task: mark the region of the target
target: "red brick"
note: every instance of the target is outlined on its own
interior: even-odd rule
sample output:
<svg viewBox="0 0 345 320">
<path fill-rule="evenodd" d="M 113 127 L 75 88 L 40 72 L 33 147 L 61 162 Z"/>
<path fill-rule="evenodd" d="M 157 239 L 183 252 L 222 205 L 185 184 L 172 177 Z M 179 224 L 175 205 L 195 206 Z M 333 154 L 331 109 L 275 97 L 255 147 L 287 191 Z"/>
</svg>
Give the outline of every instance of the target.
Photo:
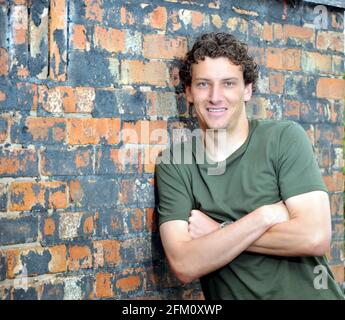
<svg viewBox="0 0 345 320">
<path fill-rule="evenodd" d="M 263 40 L 270 41 L 274 40 L 273 39 L 273 26 L 269 24 L 266 22 L 264 22 L 263 31 L 262 36 Z"/>
<path fill-rule="evenodd" d="M 84 25 L 76 24 L 74 25 L 73 26 L 72 37 L 72 41 L 71 42 L 75 49 L 82 50 L 86 50 L 87 46 L 86 30 Z"/>
<path fill-rule="evenodd" d="M 167 12 L 165 7 L 157 7 L 154 11 L 149 14 L 149 16 L 150 26 L 156 29 L 164 30 L 166 29 L 167 21 Z"/>
<path fill-rule="evenodd" d="M 10 187 L 10 194 L 11 198 L 10 209 L 12 211 L 17 211 L 30 210 L 35 205 L 40 205 L 48 209 L 61 209 L 67 207 L 67 196 L 66 183 L 58 182 L 39 182 L 41 183 L 19 181 L 21 182 L 13 182 Z M 48 196 L 48 199 L 45 198 Z"/>
<path fill-rule="evenodd" d="M 142 210 L 138 208 L 137 207 L 134 211 L 134 215 L 133 213 L 130 217 L 130 224 L 132 229 L 136 231 L 138 231 L 142 230 L 143 226 L 143 220 L 144 214 Z"/>
<path fill-rule="evenodd" d="M 28 12 L 26 4 L 24 5 L 18 5 L 12 6 L 11 10 L 12 20 L 12 35 L 14 44 L 17 45 L 23 44 L 27 43 L 28 37 Z"/>
<path fill-rule="evenodd" d="M 343 99 L 345 96 L 345 81 L 341 79 L 325 78 L 320 78 L 317 83 L 316 93 L 318 98 L 339 99 Z"/>
<path fill-rule="evenodd" d="M 301 104 L 299 101 L 295 100 L 285 100 L 285 102 L 284 115 L 290 119 L 298 120 L 300 116 L 300 112 Z"/>
<path fill-rule="evenodd" d="M 78 180 L 71 180 L 69 186 L 70 192 L 70 196 L 71 202 L 78 204 L 80 202 L 81 202 L 84 196 L 83 188 Z"/>
<path fill-rule="evenodd" d="M 266 64 L 265 63 L 265 49 L 263 48 L 261 48 L 249 46 L 248 49 L 248 54 L 253 57 L 257 64 L 262 65 Z"/>
<path fill-rule="evenodd" d="M 83 230 L 84 234 L 92 234 L 94 230 L 94 223 L 93 216 L 90 216 L 86 218 L 83 225 Z"/>
<path fill-rule="evenodd" d="M 143 144 L 161 144 L 166 145 L 168 141 L 167 122 L 162 120 L 152 121 L 140 120 L 135 123 L 129 122 L 125 122 L 123 130 L 125 130 L 126 134 L 126 139 L 124 139 L 124 143 Z"/>
<path fill-rule="evenodd" d="M 145 209 L 146 221 L 146 228 L 148 232 L 157 232 L 158 230 L 157 224 L 155 211 L 154 208 L 147 208 Z"/>
<path fill-rule="evenodd" d="M 275 93 L 283 93 L 285 84 L 285 80 L 284 75 L 280 73 L 277 73 L 273 74 L 273 73 L 269 75 L 269 80 L 270 92 Z"/>
<path fill-rule="evenodd" d="M 116 287 L 120 289 L 124 292 L 133 291 L 139 288 L 141 284 L 141 280 L 139 276 L 140 275 L 130 275 L 126 277 L 124 277 L 116 281 Z"/>
<path fill-rule="evenodd" d="M 107 273 L 97 273 L 95 282 L 96 286 L 95 291 L 97 299 L 98 298 L 109 298 L 114 296 L 114 294 L 111 283 L 111 274 Z"/>
<path fill-rule="evenodd" d="M 311 72 L 316 73 L 314 72 L 323 73 L 328 73 L 332 72 L 332 56 L 328 55 L 326 55 L 316 52 L 303 52 L 302 57 L 302 69 L 307 72 Z"/>
<path fill-rule="evenodd" d="M 125 24 L 132 25 L 135 23 L 135 20 L 132 13 L 128 11 L 125 7 L 122 7 L 120 10 L 121 20 L 121 24 Z"/>
<path fill-rule="evenodd" d="M 339 32 L 323 31 L 319 31 L 317 35 L 316 43 L 317 49 L 326 50 L 330 50 L 337 51 L 343 53 L 344 51 L 344 37 L 343 33 Z"/>
<path fill-rule="evenodd" d="M 95 45 L 100 47 L 105 50 L 109 52 L 123 52 L 125 49 L 125 34 L 123 31 L 111 28 L 105 28 L 97 26 L 95 26 Z"/>
<path fill-rule="evenodd" d="M 166 65 L 161 61 L 152 61 L 145 63 L 143 61 L 133 60 L 126 60 L 121 63 L 121 70 L 122 82 L 123 84 L 138 83 L 143 83 L 159 86 L 165 86 L 168 81 L 168 71 Z"/>
<path fill-rule="evenodd" d="M 9 56 L 7 50 L 3 48 L 0 48 L 0 76 L 7 76 L 9 71 Z M 1 99 L 0 99 L 1 102 L 3 100 Z"/>
<path fill-rule="evenodd" d="M 116 240 L 101 240 L 97 241 L 94 241 L 94 245 L 95 251 L 94 255 L 95 267 L 114 266 L 118 266 L 121 262 L 120 249 L 120 242 Z"/>
<path fill-rule="evenodd" d="M 109 144 L 115 144 L 119 142 L 120 123 L 120 119 L 110 118 L 101 118 L 99 119 L 94 118 L 90 119 L 69 119 L 67 125 L 68 123 L 68 144 L 96 144 L 100 143 L 104 139 Z"/>
<path fill-rule="evenodd" d="M 144 49 L 143 53 L 144 57 L 158 59 L 166 59 L 183 58 L 187 51 L 187 39 L 183 37 L 169 38 L 164 35 L 146 35 L 144 38 Z"/>
<path fill-rule="evenodd" d="M 0 150 L 0 176 L 32 176 L 38 174 L 38 158 L 34 150 L 13 149 L 15 150 Z"/>
<path fill-rule="evenodd" d="M 298 71 L 300 70 L 301 60 L 301 51 L 298 49 L 288 49 L 272 48 L 268 48 L 267 51 L 267 66 L 268 68 L 284 70 Z"/>
<path fill-rule="evenodd" d="M 314 42 L 315 34 L 314 29 L 310 28 L 297 26 L 293 25 L 284 25 L 284 35 L 286 39 L 290 39 L 301 40 L 305 42 L 313 43 Z"/>
<path fill-rule="evenodd" d="M 323 178 L 329 192 L 339 192 L 343 191 L 344 185 L 344 181 L 342 172 L 341 172 L 335 171 L 337 172 L 333 172 L 332 175 L 324 175 Z"/>
<path fill-rule="evenodd" d="M 49 28 L 50 32 L 49 51 L 50 56 L 49 58 L 51 62 L 53 61 L 55 62 L 50 64 L 50 71 L 49 73 L 52 80 L 62 81 L 66 81 L 67 65 L 67 11 L 66 0 L 52 0 L 50 3 L 50 21 Z M 54 34 L 58 30 L 62 30 L 63 36 L 63 44 L 60 43 L 55 40 Z M 62 44 L 64 48 L 61 48 Z"/>
<path fill-rule="evenodd" d="M 52 218 L 46 218 L 44 221 L 44 235 L 47 236 L 52 236 L 54 233 L 56 229 L 55 220 Z"/>
<path fill-rule="evenodd" d="M 66 246 L 64 245 L 55 245 L 57 246 L 50 247 L 49 250 L 50 253 L 52 258 L 51 259 L 48 266 L 50 274 L 51 273 L 55 273 L 66 272 L 67 268 L 66 252 Z"/>
<path fill-rule="evenodd" d="M 26 119 L 26 124 L 28 132 L 32 137 L 32 141 L 43 141 L 47 142 L 52 140 L 56 142 L 61 142 L 65 141 L 66 137 L 66 132 L 65 119 L 59 118 L 42 118 L 30 117 Z"/>
<path fill-rule="evenodd" d="M 92 256 L 90 248 L 87 246 L 81 246 L 75 245 L 69 248 L 68 269 L 68 270 L 73 271 L 80 270 L 78 269 L 83 269 L 92 268 Z"/>
<path fill-rule="evenodd" d="M 342 285 L 344 282 L 344 265 L 342 264 L 338 264 L 340 265 L 330 265 L 330 268 L 334 276 L 334 277 L 338 284 Z"/>
<path fill-rule="evenodd" d="M 104 10 L 103 7 L 103 0 L 85 0 L 85 15 L 86 19 L 100 21 L 98 22 L 102 22 Z"/>
</svg>

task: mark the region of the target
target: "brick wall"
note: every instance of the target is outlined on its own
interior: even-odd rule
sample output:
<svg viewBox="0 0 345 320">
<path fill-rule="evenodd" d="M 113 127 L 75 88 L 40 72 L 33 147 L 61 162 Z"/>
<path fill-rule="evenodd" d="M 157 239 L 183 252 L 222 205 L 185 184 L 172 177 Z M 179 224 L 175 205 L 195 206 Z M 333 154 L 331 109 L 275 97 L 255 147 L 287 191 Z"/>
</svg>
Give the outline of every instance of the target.
<svg viewBox="0 0 345 320">
<path fill-rule="evenodd" d="M 259 90 L 248 107 L 249 116 L 294 120 L 302 124 L 314 145 L 331 198 L 333 230 L 332 246 L 328 256 L 338 282 L 344 282 L 343 239 L 344 235 L 342 193 L 343 189 L 342 156 L 344 83 L 341 79 L 344 69 L 343 11 L 328 6 L 328 30 L 315 29 L 313 4 L 270 0 L 262 2 L 219 0 L 182 1 L 172 0 L 133 1 L 111 0 L 30 0 L 0 1 L 0 298 L 5 299 L 132 299 L 203 298 L 198 282 L 183 286 L 170 273 L 163 254 L 155 221 L 153 161 L 156 155 L 168 142 L 168 136 L 154 137 L 151 133 L 154 129 L 171 130 L 195 125 L 192 111 L 186 103 L 182 93 L 174 94 L 180 89 L 177 71 L 178 62 L 197 35 L 203 32 L 220 30 L 231 32 L 248 43 L 261 68 Z M 127 150 L 133 161 L 125 166 L 119 160 L 120 150 Z M 130 129 L 140 135 L 137 140 L 121 135 L 121 129 Z"/>
</svg>

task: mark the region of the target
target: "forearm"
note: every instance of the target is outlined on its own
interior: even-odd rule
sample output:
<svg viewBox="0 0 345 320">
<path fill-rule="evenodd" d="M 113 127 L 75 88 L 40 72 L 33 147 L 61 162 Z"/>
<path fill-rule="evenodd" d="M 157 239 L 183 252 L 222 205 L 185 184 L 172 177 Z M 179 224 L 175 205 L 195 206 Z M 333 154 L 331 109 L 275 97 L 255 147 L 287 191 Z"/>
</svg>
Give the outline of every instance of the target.
<svg viewBox="0 0 345 320">
<path fill-rule="evenodd" d="M 275 225 L 268 230 L 263 234 L 253 243 L 247 248 L 247 251 L 263 254 L 283 256 L 310 256 L 317 255 L 318 250 L 315 246 L 318 242 L 313 240 L 311 236 L 315 231 L 312 227 L 302 223 L 297 219 L 291 219 L 291 220 Z"/>
<path fill-rule="evenodd" d="M 191 239 L 190 241 L 182 243 L 178 255 L 174 257 L 175 265 L 172 266 L 179 279 L 185 282 L 189 282 L 193 280 L 218 269 L 230 262 L 251 245 L 257 239 L 265 233 L 275 222 L 263 217 L 262 213 L 258 211 L 254 211 L 234 223 L 223 228 L 215 231 L 197 239 Z"/>
</svg>

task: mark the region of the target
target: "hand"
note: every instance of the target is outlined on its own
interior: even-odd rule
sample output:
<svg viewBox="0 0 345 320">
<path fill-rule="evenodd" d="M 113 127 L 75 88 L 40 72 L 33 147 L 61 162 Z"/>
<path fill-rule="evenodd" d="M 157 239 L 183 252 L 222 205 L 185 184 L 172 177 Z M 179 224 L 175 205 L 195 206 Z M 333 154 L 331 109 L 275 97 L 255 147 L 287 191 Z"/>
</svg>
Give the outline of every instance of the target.
<svg viewBox="0 0 345 320">
<path fill-rule="evenodd" d="M 189 218 L 188 229 L 189 233 L 193 239 L 196 239 L 208 234 L 218 229 L 219 229 L 219 223 L 214 220 L 199 210 L 192 210 Z"/>
<path fill-rule="evenodd" d="M 285 222 L 289 220 L 289 213 L 283 201 L 279 201 L 279 202 L 269 205 L 265 205 L 257 209 L 257 210 L 261 211 L 262 214 L 264 218 L 265 222 L 272 226 L 278 223 L 280 223 Z"/>
</svg>

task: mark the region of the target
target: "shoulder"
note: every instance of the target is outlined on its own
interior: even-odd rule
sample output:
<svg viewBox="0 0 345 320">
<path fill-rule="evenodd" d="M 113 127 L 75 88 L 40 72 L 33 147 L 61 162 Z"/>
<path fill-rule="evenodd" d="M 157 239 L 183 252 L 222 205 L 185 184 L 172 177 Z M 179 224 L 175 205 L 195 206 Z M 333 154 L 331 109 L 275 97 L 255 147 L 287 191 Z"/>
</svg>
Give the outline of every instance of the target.
<svg viewBox="0 0 345 320">
<path fill-rule="evenodd" d="M 293 121 L 289 120 L 264 120 L 258 119 L 257 122 L 255 132 L 256 135 L 264 136 L 268 139 L 278 139 L 278 140 L 287 138 L 292 137 L 296 137 L 307 134 L 301 125 Z"/>
</svg>

